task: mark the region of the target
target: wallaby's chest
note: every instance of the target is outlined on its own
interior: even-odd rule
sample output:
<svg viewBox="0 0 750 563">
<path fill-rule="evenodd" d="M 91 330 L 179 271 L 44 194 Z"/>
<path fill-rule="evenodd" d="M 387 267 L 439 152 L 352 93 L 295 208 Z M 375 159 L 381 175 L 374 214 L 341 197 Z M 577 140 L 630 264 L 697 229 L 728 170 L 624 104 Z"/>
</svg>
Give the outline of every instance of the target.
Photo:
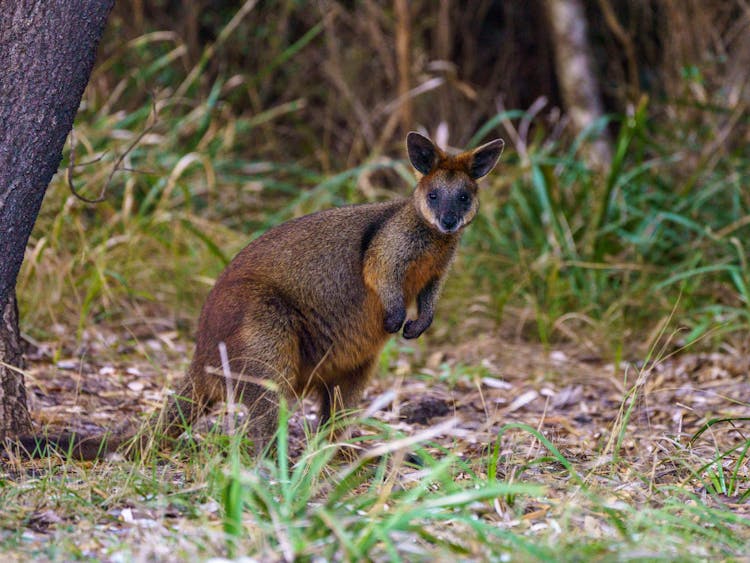
<svg viewBox="0 0 750 563">
<path fill-rule="evenodd" d="M 406 267 L 403 288 L 405 300 L 408 303 L 414 300 L 420 291 L 432 281 L 436 279 L 440 279 L 446 274 L 455 251 L 455 245 L 442 245 L 435 247 L 430 247 L 428 251 L 422 253 L 409 262 Z"/>
</svg>

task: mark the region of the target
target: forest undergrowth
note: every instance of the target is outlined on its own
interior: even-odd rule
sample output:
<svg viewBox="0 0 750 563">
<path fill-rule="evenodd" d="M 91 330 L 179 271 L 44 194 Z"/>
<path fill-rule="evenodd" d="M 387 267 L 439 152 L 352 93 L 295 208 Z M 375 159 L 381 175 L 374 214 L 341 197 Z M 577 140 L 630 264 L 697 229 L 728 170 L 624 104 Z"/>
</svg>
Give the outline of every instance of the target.
<svg viewBox="0 0 750 563">
<path fill-rule="evenodd" d="M 114 459 L 90 464 L 57 459 L 7 463 L 0 475 L 0 551 L 12 560 L 166 560 L 245 556 L 261 561 L 302 559 L 665 560 L 742 559 L 750 542 L 748 438 L 750 273 L 746 246 L 750 229 L 750 156 L 742 141 L 748 115 L 728 113 L 720 96 L 699 103 L 688 96 L 704 85 L 699 69 L 685 74 L 683 106 L 645 94 L 574 139 L 566 134 L 565 121 L 543 98 L 520 110 L 497 103 L 470 134 L 431 122 L 427 132 L 449 146 L 472 147 L 499 134 L 507 143 L 498 171 L 481 185 L 481 212 L 466 234 L 429 335 L 414 344 L 396 338 L 386 349 L 350 440 L 338 449 L 314 432 L 316 410 L 305 402 L 282 416 L 275 455 L 258 464 L 248 458 L 241 431 L 228 434 L 221 411 L 197 428 L 183 449 L 130 462 Z M 297 90 L 305 69 L 320 62 L 305 50 L 342 32 L 324 17 L 286 42 L 258 34 L 252 41 L 268 42 L 264 65 L 249 75 L 212 69 L 217 51 L 236 48 L 233 38 L 256 3 L 246 2 L 206 49 L 184 64 L 194 47 L 168 31 L 150 31 L 105 52 L 87 91 L 60 171 L 49 188 L 18 283 L 32 415 L 39 428 L 109 429 L 158 407 L 187 364 L 200 305 L 219 272 L 246 243 L 285 219 L 331 206 L 405 196 L 415 182 L 399 138 L 400 100 L 395 93 L 358 117 L 361 130 L 347 129 L 348 146 L 340 146 L 335 117 L 321 111 L 318 91 Z M 604 132 L 612 135 L 614 161 L 604 170 L 591 168 L 583 157 L 585 145 Z M 438 70 L 408 95 L 417 108 L 439 89 L 461 89 L 461 84 L 437 85 Z M 328 85 L 346 99 L 346 59 L 327 71 Z M 269 82 L 272 75 L 288 87 L 289 99 L 257 95 L 284 86 Z M 74 192 L 101 202 L 86 205 Z"/>
</svg>

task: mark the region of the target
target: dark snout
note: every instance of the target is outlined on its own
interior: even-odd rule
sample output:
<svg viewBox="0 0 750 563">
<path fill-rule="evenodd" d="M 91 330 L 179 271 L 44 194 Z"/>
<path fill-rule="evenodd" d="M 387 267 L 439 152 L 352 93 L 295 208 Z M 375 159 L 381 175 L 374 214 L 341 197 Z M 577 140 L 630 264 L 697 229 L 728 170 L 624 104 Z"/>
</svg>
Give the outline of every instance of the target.
<svg viewBox="0 0 750 563">
<path fill-rule="evenodd" d="M 456 229 L 459 223 L 459 218 L 457 214 L 453 211 L 449 211 L 443 215 L 440 219 L 440 225 L 445 232 L 449 233 Z"/>
</svg>

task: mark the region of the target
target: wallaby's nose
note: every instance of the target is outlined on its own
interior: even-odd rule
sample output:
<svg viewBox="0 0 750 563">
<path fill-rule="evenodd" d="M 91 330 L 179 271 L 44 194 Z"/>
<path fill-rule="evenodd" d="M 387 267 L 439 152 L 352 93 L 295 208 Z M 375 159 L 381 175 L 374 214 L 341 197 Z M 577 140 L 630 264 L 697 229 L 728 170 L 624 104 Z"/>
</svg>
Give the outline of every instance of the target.
<svg viewBox="0 0 750 563">
<path fill-rule="evenodd" d="M 453 213 L 448 213 L 441 218 L 441 223 L 442 227 L 446 230 L 450 230 L 454 228 L 458 223 L 458 217 Z"/>
</svg>

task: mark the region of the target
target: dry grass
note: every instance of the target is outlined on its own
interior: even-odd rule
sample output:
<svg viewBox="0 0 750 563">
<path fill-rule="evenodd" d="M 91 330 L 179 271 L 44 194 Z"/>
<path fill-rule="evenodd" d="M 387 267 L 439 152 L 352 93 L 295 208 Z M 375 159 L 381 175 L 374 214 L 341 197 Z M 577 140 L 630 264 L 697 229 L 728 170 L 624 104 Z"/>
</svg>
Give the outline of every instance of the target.
<svg viewBox="0 0 750 563">
<path fill-rule="evenodd" d="M 746 427 L 749 413 L 746 357 L 735 353 L 656 357 L 644 366 L 624 361 L 616 366 L 576 346 L 543 347 L 489 331 L 481 338 L 455 346 L 415 349 L 401 345 L 390 347 L 383 360 L 385 370 L 369 390 L 363 404 L 372 417 L 357 424 L 349 449 L 371 460 L 349 467 L 307 433 L 316 407 L 306 404 L 294 415 L 282 436 L 290 451 L 289 481 L 296 492 L 287 500 L 279 465 L 234 467 L 236 451 L 208 422 L 195 428 L 199 449 L 135 464 L 114 460 L 93 465 L 46 460 L 9 468 L 3 480 L 1 524 L 5 556 L 65 560 L 74 557 L 99 559 L 170 560 L 243 553 L 263 560 L 365 553 L 376 559 L 391 559 L 390 550 L 404 558 L 446 557 L 451 551 L 469 558 L 564 558 L 673 559 L 741 556 L 750 533 Z M 186 345 L 168 325 L 158 330 L 143 326 L 126 335 L 96 333 L 84 358 L 69 349 L 53 364 L 49 345 L 36 349 L 29 375 L 37 422 L 92 432 L 161 404 L 165 383 L 179 376 Z M 234 513 L 227 487 L 237 479 L 240 510 Z M 273 496 L 259 501 L 257 486 L 269 487 Z M 365 519 L 348 512 L 358 506 L 369 516 Z M 481 528 L 466 527 L 465 517 L 476 519 Z M 371 544 L 365 522 L 379 534 Z M 118 341 L 120 349 L 113 353 L 106 342 Z M 460 503 L 455 495 L 475 495 Z M 292 475 L 307 475 L 300 483 Z"/>
</svg>

